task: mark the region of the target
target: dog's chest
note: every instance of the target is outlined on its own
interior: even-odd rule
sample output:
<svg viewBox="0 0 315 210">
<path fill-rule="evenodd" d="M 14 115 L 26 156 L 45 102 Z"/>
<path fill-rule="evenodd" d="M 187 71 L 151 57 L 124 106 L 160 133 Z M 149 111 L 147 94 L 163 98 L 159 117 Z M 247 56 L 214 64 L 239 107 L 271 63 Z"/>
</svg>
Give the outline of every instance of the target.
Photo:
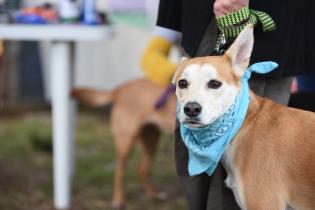
<svg viewBox="0 0 315 210">
<path fill-rule="evenodd" d="M 227 177 L 225 181 L 226 185 L 230 188 L 231 188 L 238 204 L 242 209 L 245 209 L 244 205 L 243 192 L 243 188 L 237 167 L 234 162 L 236 149 L 235 144 L 234 145 L 232 141 L 227 147 L 222 157 L 221 162 L 223 165 L 227 173 Z"/>
<path fill-rule="evenodd" d="M 237 186 L 236 175 L 236 167 L 234 163 L 235 150 L 234 146 L 230 143 L 227 147 L 222 157 L 221 161 L 227 173 L 227 178 L 225 181 L 227 186 L 232 189 L 236 187 Z"/>
</svg>

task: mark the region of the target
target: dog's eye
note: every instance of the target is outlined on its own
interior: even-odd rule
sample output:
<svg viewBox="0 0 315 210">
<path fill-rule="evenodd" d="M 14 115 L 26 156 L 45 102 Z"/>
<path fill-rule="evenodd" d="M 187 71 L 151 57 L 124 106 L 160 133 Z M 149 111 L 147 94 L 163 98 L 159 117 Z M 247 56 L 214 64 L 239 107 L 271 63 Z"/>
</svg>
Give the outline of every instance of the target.
<svg viewBox="0 0 315 210">
<path fill-rule="evenodd" d="M 218 89 L 220 86 L 221 88 L 222 82 L 215 80 L 210 80 L 208 83 L 208 87 L 214 89 Z"/>
<path fill-rule="evenodd" d="M 181 80 L 179 80 L 178 83 L 178 87 L 181 89 L 187 88 L 188 87 L 188 83 L 187 80 L 183 79 Z"/>
</svg>

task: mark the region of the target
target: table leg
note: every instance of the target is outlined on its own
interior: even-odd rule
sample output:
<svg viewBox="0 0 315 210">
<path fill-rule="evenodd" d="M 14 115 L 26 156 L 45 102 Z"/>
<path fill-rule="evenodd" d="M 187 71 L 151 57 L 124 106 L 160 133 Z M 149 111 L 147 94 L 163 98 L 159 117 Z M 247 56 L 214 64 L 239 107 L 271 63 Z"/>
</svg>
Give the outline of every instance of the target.
<svg viewBox="0 0 315 210">
<path fill-rule="evenodd" d="M 77 109 L 78 104 L 77 101 L 72 99 L 71 102 L 71 108 L 70 125 L 71 145 L 70 163 L 71 165 L 70 174 L 72 177 L 75 173 L 76 167 L 75 168 L 76 164 L 75 142 L 75 129 L 76 125 Z M 74 80 L 75 76 L 74 77 L 75 69 L 75 51 L 76 51 L 75 47 L 75 43 L 71 43 L 70 56 L 71 54 L 71 68 L 70 83 L 70 91 L 74 84 Z"/>
<path fill-rule="evenodd" d="M 65 209 L 69 208 L 70 204 L 71 176 L 72 160 L 73 153 L 72 149 L 73 145 L 73 130 L 74 102 L 70 99 L 71 77 L 71 43 L 65 42 L 54 42 L 51 47 L 52 59 L 51 59 L 52 99 L 53 136 L 53 167 L 54 189 L 54 206 L 58 209 Z"/>
</svg>

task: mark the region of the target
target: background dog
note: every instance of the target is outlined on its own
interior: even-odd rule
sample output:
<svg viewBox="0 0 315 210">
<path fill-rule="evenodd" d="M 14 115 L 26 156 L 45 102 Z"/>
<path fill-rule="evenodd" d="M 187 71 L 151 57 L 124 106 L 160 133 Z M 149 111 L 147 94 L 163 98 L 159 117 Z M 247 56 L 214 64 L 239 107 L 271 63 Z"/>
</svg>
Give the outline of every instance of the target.
<svg viewBox="0 0 315 210">
<path fill-rule="evenodd" d="M 139 166 L 139 174 L 147 196 L 154 198 L 161 196 L 155 189 L 151 183 L 149 177 L 150 171 L 150 167 L 158 145 L 160 130 L 169 133 L 173 132 L 175 124 L 176 99 L 175 94 L 171 95 L 165 105 L 159 109 L 155 109 L 154 105 L 162 94 L 164 89 L 145 79 L 140 79 L 128 83 L 118 88 L 111 92 L 107 91 L 101 91 L 84 88 L 76 89 L 72 91 L 72 96 L 78 99 L 88 105 L 93 106 L 101 106 L 112 102 L 110 125 L 114 137 L 116 148 L 116 169 L 112 202 L 113 207 L 117 209 L 123 208 L 125 203 L 123 188 L 123 177 L 129 154 L 136 142 L 140 142 L 142 147 L 142 155 Z"/>
</svg>

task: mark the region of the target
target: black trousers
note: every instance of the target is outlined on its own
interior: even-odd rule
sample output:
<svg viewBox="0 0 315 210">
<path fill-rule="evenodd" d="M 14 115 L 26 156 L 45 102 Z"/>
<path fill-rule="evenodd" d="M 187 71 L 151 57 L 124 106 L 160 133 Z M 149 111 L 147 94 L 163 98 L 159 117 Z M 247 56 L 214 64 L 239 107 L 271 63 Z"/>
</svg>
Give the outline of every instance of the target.
<svg viewBox="0 0 315 210">
<path fill-rule="evenodd" d="M 195 176 L 189 176 L 188 171 L 188 152 L 186 147 L 181 138 L 179 124 L 180 123 L 176 122 L 175 136 L 174 140 L 175 158 L 177 173 L 180 179 L 188 204 L 190 210 L 240 210 L 234 198 L 232 191 L 226 187 L 224 181 L 226 177 L 226 173 L 223 167 L 219 164 L 216 170 L 212 176 L 209 176 L 205 173 Z M 196 56 L 201 56 L 210 55 L 214 48 L 218 35 L 218 31 L 215 19 L 216 18 L 212 17 L 199 46 L 196 53 Z"/>
</svg>

